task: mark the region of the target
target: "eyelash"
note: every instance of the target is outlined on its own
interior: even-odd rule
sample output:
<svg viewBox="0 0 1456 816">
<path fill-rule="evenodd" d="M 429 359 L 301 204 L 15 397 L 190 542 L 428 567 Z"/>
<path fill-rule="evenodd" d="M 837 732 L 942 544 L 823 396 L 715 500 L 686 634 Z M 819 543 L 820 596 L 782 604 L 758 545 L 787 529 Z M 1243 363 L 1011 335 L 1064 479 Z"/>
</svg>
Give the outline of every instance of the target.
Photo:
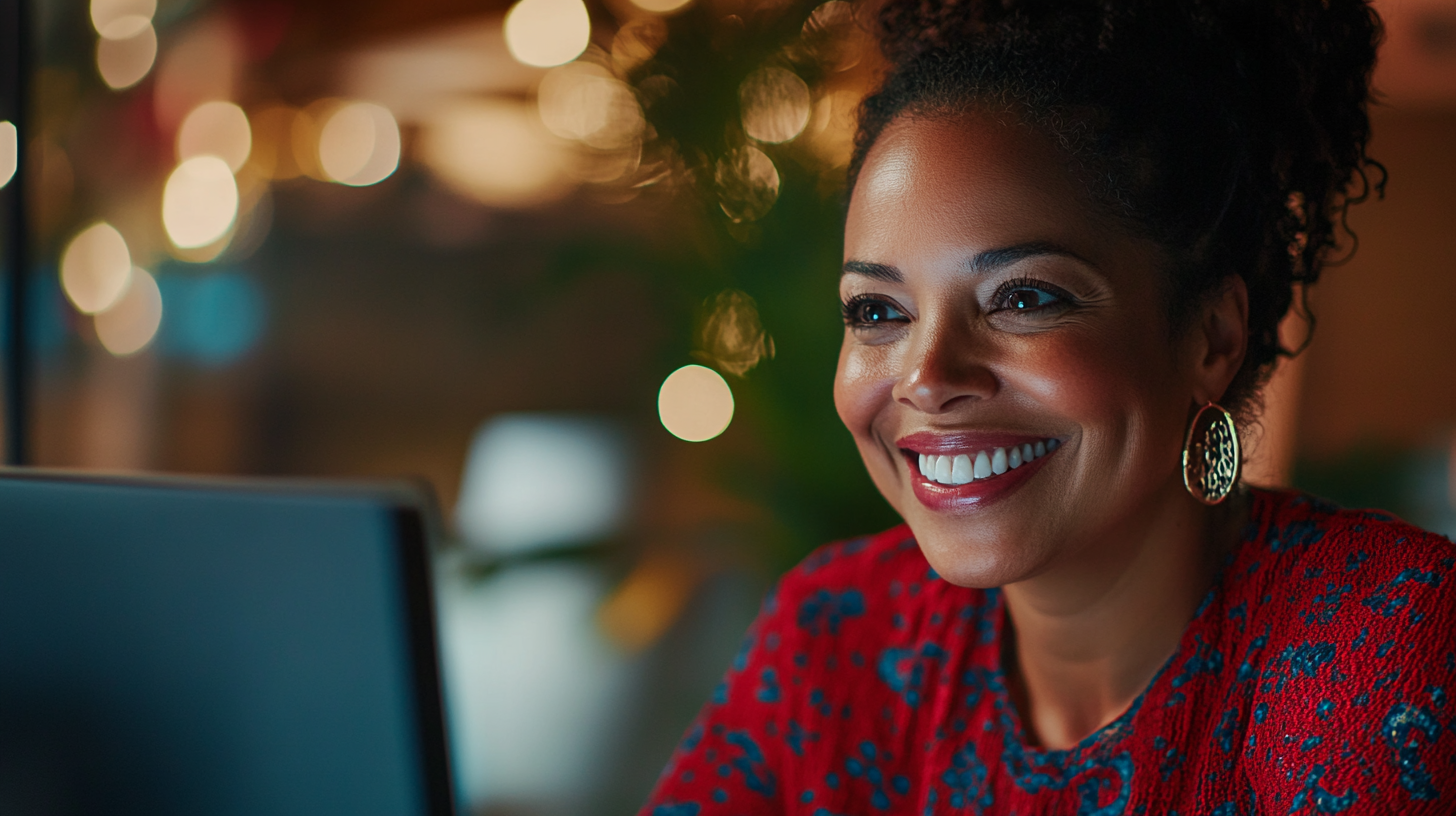
<svg viewBox="0 0 1456 816">
<path fill-rule="evenodd" d="M 991 299 L 992 307 L 988 313 L 1007 311 L 1022 313 L 1038 313 L 1053 310 L 1058 310 L 1077 305 L 1077 300 L 1064 290 L 1040 280 L 1023 277 L 1006 281 L 998 287 Z M 1053 296 L 1056 302 L 1035 307 L 1031 309 L 1018 310 L 1000 306 L 1009 294 L 1019 290 L 1034 290 Z"/>
<path fill-rule="evenodd" d="M 871 294 L 856 295 L 841 303 L 842 317 L 846 325 L 855 328 L 874 328 L 885 324 L 860 320 L 857 316 L 859 308 L 866 303 L 883 303 L 896 311 L 902 311 L 888 302 L 884 297 Z"/>
<path fill-rule="evenodd" d="M 1006 281 L 998 287 L 991 299 L 992 308 L 987 313 L 1006 311 L 1024 314 L 1057 311 L 1077 305 L 1077 300 L 1064 290 L 1040 280 L 1023 277 Z M 846 325 L 855 328 L 870 328 L 884 325 L 890 321 L 879 323 L 860 320 L 857 316 L 859 308 L 866 303 L 876 302 L 883 303 L 896 311 L 902 311 L 881 296 L 870 294 L 856 295 L 841 303 L 842 317 Z M 1010 294 L 1019 290 L 1034 290 L 1052 296 L 1056 301 L 1029 309 L 1012 309 L 1001 305 Z"/>
</svg>

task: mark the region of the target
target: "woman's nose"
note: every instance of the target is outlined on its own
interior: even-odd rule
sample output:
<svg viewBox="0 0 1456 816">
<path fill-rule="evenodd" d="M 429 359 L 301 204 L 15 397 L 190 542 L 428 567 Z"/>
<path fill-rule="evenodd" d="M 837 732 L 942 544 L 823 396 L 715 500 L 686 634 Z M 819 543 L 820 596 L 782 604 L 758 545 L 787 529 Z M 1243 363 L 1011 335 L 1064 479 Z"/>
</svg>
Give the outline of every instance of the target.
<svg viewBox="0 0 1456 816">
<path fill-rule="evenodd" d="M 998 389 L 997 377 L 986 363 L 984 352 L 973 331 L 942 327 L 926 329 L 914 344 L 902 375 L 892 389 L 892 395 L 898 401 L 927 414 L 939 414 L 961 407 L 967 402 L 991 398 Z"/>
</svg>

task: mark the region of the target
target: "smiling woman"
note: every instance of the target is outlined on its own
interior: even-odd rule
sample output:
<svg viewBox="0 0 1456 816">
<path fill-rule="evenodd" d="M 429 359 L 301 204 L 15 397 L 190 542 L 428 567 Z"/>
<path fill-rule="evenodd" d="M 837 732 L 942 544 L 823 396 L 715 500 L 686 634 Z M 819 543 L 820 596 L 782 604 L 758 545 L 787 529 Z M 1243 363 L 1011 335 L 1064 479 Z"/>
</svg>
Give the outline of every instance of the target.
<svg viewBox="0 0 1456 816">
<path fill-rule="evenodd" d="M 1383 169 L 1366 157 L 1368 82 L 1381 27 L 1361 0 L 1167 0 L 932 3 L 888 0 L 878 14 L 889 74 L 863 106 L 850 181 L 841 294 L 845 330 L 833 395 L 877 488 L 907 523 L 877 536 L 823 548 L 781 581 L 726 677 L 663 776 L 645 813 L 1078 813 L 1449 813 L 1456 800 L 1456 730 L 1447 727 L 1447 687 L 1456 676 L 1456 547 L 1382 513 L 1345 511 L 1308 496 L 1241 485 L 1238 430 L 1255 419 L 1259 388 L 1281 353 L 1277 325 L 1341 242 L 1345 208 L 1383 186 Z"/>
</svg>

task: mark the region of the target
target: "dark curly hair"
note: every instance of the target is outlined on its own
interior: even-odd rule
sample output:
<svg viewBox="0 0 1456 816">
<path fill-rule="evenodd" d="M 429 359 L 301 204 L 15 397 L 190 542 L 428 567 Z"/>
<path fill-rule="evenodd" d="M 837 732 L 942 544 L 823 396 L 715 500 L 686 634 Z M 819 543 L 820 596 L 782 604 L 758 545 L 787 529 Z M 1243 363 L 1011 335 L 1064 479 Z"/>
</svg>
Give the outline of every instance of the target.
<svg viewBox="0 0 1456 816">
<path fill-rule="evenodd" d="M 1365 0 L 888 0 L 877 10 L 878 37 L 889 67 L 881 86 L 863 102 L 849 177 L 850 194 L 867 153 L 881 133 L 896 117 L 951 115 L 970 109 L 1009 111 L 1058 142 L 1095 200 L 1131 228 L 1162 245 L 1170 260 L 1167 300 L 1173 327 L 1180 326 L 1231 273 L 1243 277 L 1249 292 L 1249 345 L 1244 363 L 1222 402 L 1246 417 L 1278 356 L 1297 353 L 1281 345 L 1278 324 L 1340 245 L 1354 242 L 1344 220 L 1349 206 L 1384 190 L 1385 168 L 1367 156 L 1369 80 L 1383 28 Z"/>
</svg>

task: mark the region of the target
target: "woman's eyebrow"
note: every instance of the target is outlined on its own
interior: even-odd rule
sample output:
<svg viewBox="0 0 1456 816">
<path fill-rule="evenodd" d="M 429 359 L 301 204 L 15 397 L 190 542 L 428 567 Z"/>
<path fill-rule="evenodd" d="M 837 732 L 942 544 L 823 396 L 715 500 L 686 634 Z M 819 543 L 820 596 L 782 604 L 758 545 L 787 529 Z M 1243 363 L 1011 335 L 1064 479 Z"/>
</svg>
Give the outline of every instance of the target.
<svg viewBox="0 0 1456 816">
<path fill-rule="evenodd" d="M 1060 245 L 1045 241 L 1034 241 L 1006 247 L 982 251 L 971 258 L 968 264 L 970 271 L 975 274 L 987 274 L 1031 257 L 1050 255 L 1071 258 L 1095 269 L 1096 265 L 1074 252 Z"/>
<path fill-rule="evenodd" d="M 904 281 L 904 277 L 898 268 L 888 265 L 862 261 L 850 260 L 843 264 L 841 275 L 856 274 L 890 283 L 899 283 Z"/>
<path fill-rule="evenodd" d="M 1051 255 L 1071 258 L 1096 269 L 1096 265 L 1074 252 L 1053 242 L 1036 241 L 999 248 L 985 250 L 974 255 L 968 262 L 967 267 L 974 274 L 985 275 L 1031 257 Z M 899 269 L 891 265 L 854 260 L 843 263 L 842 275 L 855 274 L 891 283 L 904 282 L 904 276 Z"/>
</svg>

